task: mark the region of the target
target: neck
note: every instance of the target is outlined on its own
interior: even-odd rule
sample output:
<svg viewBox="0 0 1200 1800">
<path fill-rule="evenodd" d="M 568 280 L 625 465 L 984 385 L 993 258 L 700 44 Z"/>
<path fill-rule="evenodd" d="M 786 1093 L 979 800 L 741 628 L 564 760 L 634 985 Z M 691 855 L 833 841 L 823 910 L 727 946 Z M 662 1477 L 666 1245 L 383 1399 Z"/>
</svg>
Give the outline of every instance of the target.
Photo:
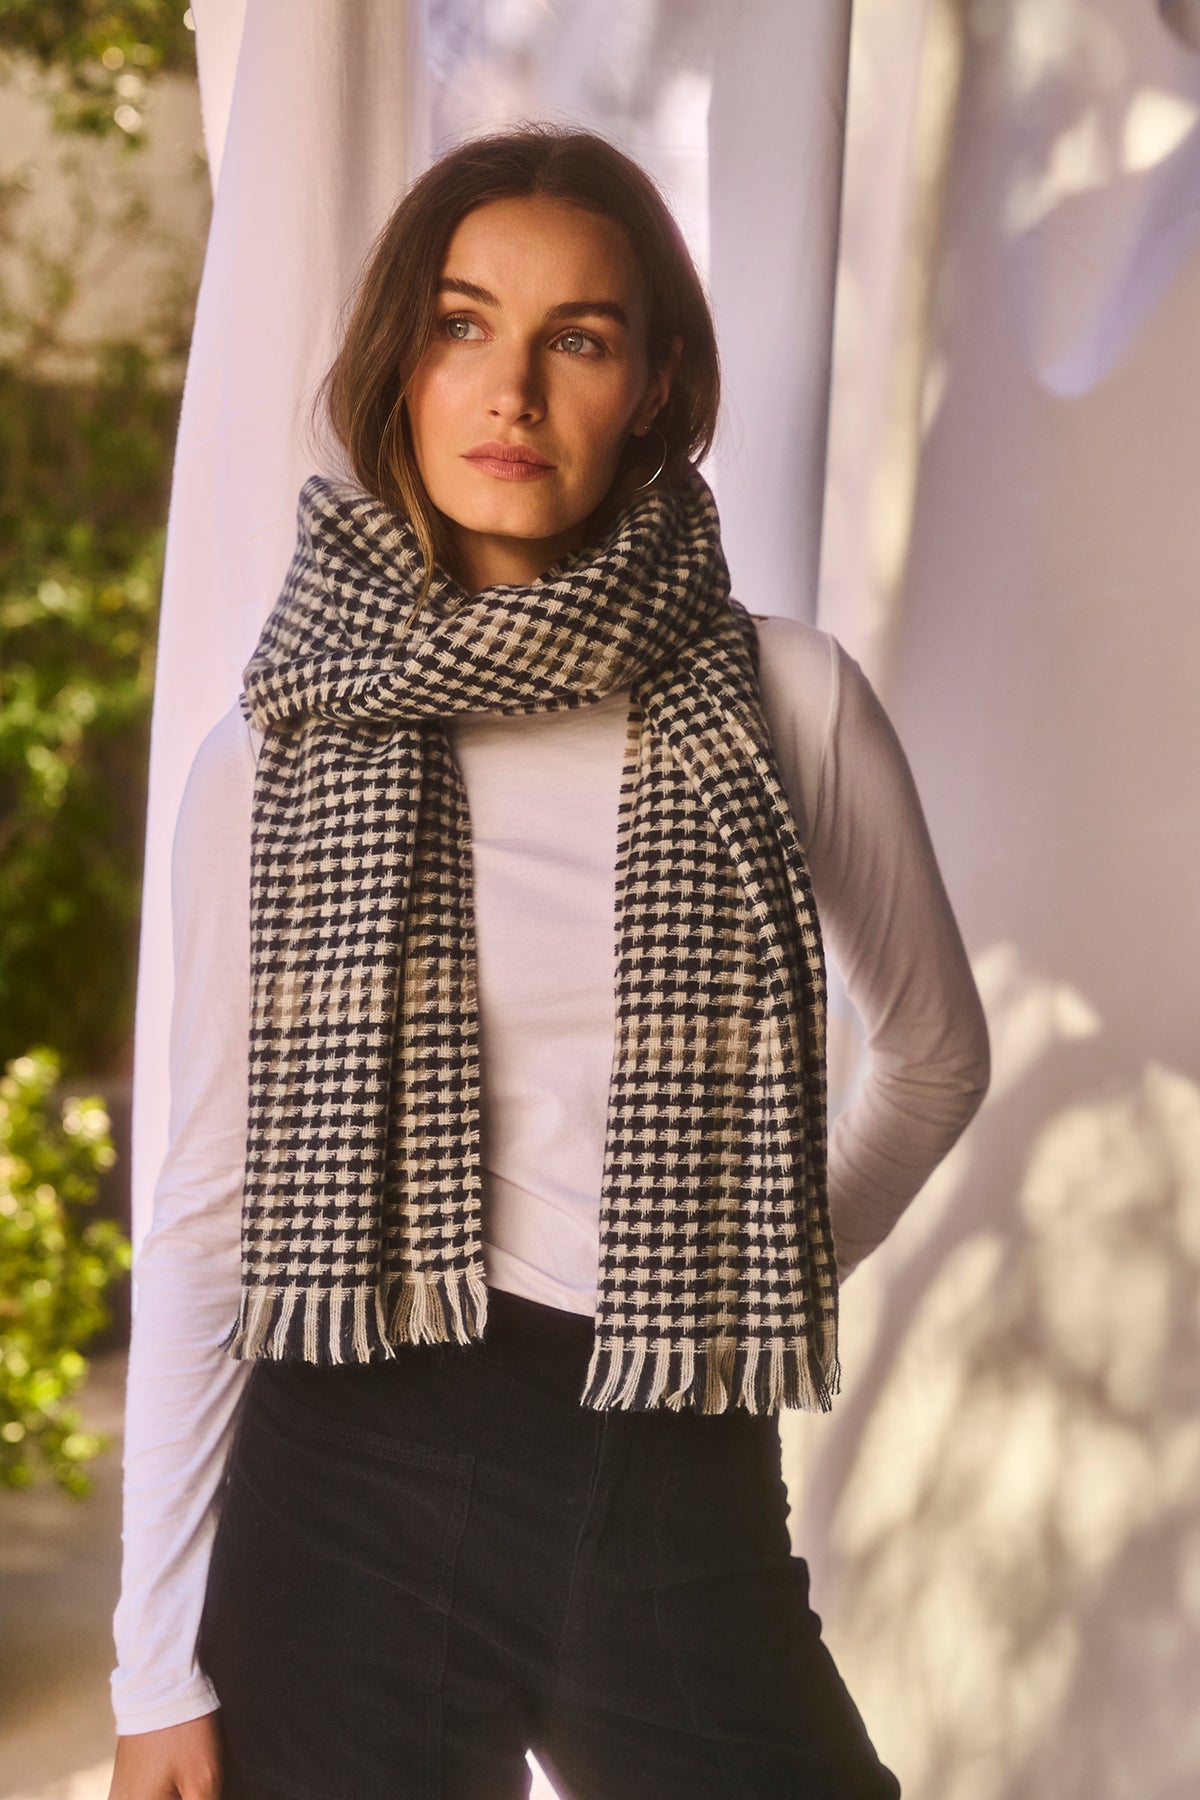
<svg viewBox="0 0 1200 1800">
<path fill-rule="evenodd" d="M 455 578 L 469 596 L 496 585 L 524 586 L 534 582 L 583 543 L 586 537 L 586 520 L 560 534 L 544 539 L 528 539 L 479 533 L 451 526 Z"/>
</svg>

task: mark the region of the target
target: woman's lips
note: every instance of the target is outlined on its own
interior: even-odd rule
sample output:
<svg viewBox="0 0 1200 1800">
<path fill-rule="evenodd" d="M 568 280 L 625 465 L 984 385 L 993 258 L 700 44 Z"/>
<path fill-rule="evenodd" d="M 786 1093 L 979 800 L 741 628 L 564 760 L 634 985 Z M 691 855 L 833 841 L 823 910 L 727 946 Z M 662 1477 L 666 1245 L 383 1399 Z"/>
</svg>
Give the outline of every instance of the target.
<svg viewBox="0 0 1200 1800">
<path fill-rule="evenodd" d="M 496 445 L 480 445 L 478 450 L 468 450 L 463 460 L 486 475 L 498 475 L 501 481 L 538 481 L 542 475 L 554 474 L 554 464 L 544 461 L 533 461 L 535 453 L 526 456 L 518 446 Z"/>
<path fill-rule="evenodd" d="M 467 455 L 465 459 L 482 472 L 510 481 L 527 481 L 544 477 L 554 472 L 554 466 L 547 463 L 538 463 L 486 455 Z"/>
</svg>

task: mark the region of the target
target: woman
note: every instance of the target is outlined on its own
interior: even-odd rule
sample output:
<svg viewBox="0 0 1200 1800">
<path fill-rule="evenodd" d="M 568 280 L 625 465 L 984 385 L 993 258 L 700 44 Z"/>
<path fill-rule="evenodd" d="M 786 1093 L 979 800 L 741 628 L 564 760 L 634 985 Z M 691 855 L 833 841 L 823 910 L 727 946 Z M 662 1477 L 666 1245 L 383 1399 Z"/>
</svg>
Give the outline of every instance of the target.
<svg viewBox="0 0 1200 1800">
<path fill-rule="evenodd" d="M 176 946 L 171 1139 L 144 1248 L 129 1381 L 124 1578 L 117 1620 L 115 1800 L 286 1795 L 501 1800 L 528 1793 L 530 1747 L 564 1797 L 875 1799 L 897 1794 L 825 1647 L 788 1534 L 778 1409 L 829 1406 L 837 1386 L 837 1283 L 885 1234 L 976 1109 L 988 1081 L 983 1016 L 901 749 L 861 670 L 829 636 L 783 617 L 753 619 L 730 594 L 712 497 L 697 470 L 717 423 L 717 357 L 709 311 L 680 235 L 648 177 L 593 134 L 535 126 L 460 145 L 416 182 L 376 241 L 323 394 L 347 470 L 302 486 L 296 555 L 233 708 L 200 748 L 180 813 L 173 876 Z M 823 941 L 836 954 L 874 1054 L 865 1088 L 825 1140 Z"/>
</svg>

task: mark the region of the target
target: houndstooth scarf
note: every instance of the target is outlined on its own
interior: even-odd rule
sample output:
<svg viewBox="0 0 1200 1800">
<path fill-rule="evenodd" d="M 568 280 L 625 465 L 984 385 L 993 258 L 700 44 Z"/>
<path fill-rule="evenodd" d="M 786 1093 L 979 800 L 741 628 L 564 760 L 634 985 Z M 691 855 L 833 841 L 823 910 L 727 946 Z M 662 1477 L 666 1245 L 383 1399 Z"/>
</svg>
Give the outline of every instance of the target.
<svg viewBox="0 0 1200 1800">
<path fill-rule="evenodd" d="M 838 1387 L 836 1266 L 827 1207 L 823 952 L 805 857 L 778 773 L 758 692 L 756 627 L 730 590 L 713 496 L 698 472 L 684 488 L 645 491 L 627 502 L 602 544 L 579 550 L 527 585 L 494 585 L 470 596 L 441 569 L 414 620 L 422 564 L 411 524 L 359 488 L 313 475 L 300 490 L 295 558 L 245 674 L 242 712 L 265 733 L 255 781 L 252 835 L 250 1081 L 239 1316 L 223 1344 L 233 1357 L 357 1363 L 392 1357 L 404 1342 L 476 1341 L 486 1326 L 471 845 L 465 790 L 444 727 L 460 711 L 515 715 L 582 707 L 628 685 L 630 706 L 620 798 L 615 920 L 616 1026 L 603 1165 L 595 1342 L 580 1403 L 599 1409 L 828 1408 Z"/>
</svg>

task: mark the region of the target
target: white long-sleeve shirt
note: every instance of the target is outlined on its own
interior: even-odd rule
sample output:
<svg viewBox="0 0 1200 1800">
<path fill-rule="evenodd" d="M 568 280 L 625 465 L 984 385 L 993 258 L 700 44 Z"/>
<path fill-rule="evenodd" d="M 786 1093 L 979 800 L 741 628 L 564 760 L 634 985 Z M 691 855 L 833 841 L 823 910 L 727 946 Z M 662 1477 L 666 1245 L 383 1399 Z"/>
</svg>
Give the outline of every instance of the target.
<svg viewBox="0 0 1200 1800">
<path fill-rule="evenodd" d="M 250 1367 L 219 1348 L 237 1310 L 248 1060 L 250 819 L 258 736 L 234 705 L 200 745 L 181 803 L 171 869 L 176 992 L 171 1023 L 169 1145 L 155 1189 L 152 1225 L 139 1250 L 126 1405 L 124 1551 L 112 1693 L 118 1732 L 137 1733 L 198 1717 L 219 1704 L 194 1655 L 216 1518 L 213 1504 Z M 580 709 L 520 716 L 462 715 L 450 724 L 450 740 L 466 786 L 472 835 L 481 1076 L 484 1256 L 488 1284 L 585 1315 L 594 1311 L 599 1244 L 599 1199 L 614 1026 L 612 951 L 618 801 L 629 691 Z M 903 750 L 863 671 L 831 635 L 778 616 L 759 622 L 761 692 L 774 749 L 808 860 L 825 947 L 863 1024 L 868 1067 L 854 1099 L 831 1123 L 828 1194 L 842 1277 L 880 1242 L 974 1115 L 988 1083 L 988 1042 L 983 1013 Z"/>
</svg>

